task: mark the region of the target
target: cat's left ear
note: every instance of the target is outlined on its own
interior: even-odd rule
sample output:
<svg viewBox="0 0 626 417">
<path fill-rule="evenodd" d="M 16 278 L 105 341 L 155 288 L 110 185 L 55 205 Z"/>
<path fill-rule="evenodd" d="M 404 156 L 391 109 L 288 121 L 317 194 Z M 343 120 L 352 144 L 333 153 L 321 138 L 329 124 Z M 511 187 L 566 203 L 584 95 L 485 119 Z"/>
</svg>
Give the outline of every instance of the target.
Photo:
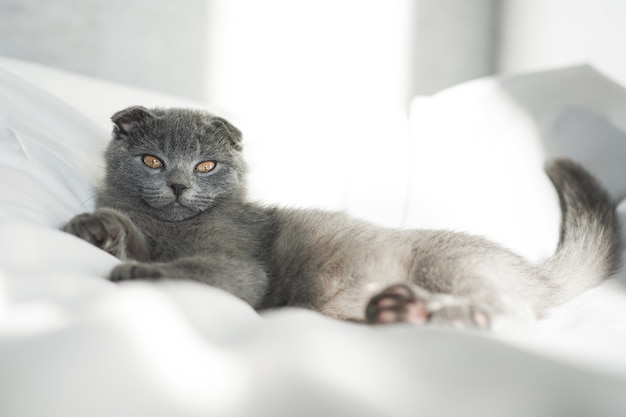
<svg viewBox="0 0 626 417">
<path fill-rule="evenodd" d="M 213 129 L 213 134 L 219 137 L 223 137 L 229 140 L 238 152 L 242 150 L 242 132 L 228 121 L 220 117 L 213 117 L 210 122 L 210 124 Z"/>
<path fill-rule="evenodd" d="M 147 109 L 141 106 L 133 106 L 115 113 L 111 118 L 114 124 L 114 133 L 117 137 L 126 138 L 131 131 L 140 123 L 149 120 L 155 116 Z"/>
</svg>

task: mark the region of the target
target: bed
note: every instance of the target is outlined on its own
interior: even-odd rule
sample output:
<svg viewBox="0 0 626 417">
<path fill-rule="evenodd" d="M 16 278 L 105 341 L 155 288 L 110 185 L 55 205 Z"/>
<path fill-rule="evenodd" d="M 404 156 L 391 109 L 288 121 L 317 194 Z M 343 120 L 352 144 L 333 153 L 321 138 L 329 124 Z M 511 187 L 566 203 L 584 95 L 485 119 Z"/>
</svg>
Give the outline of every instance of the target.
<svg viewBox="0 0 626 417">
<path fill-rule="evenodd" d="M 0 417 L 173 416 L 453 416 L 626 416 L 626 294 L 622 272 L 553 311 L 526 334 L 499 335 L 404 325 L 370 327 L 331 320 L 313 312 L 293 308 L 257 313 L 240 300 L 220 290 L 192 282 L 138 282 L 114 284 L 105 279 L 116 258 L 58 229 L 75 214 L 93 209 L 103 166 L 101 154 L 110 136 L 110 114 L 128 105 L 203 106 L 197 103 L 6 58 L 0 58 Z M 254 121 L 234 115 L 234 121 L 244 132 L 253 199 L 274 204 L 342 209 L 356 216 L 392 227 L 438 227 L 483 234 L 536 261 L 555 250 L 560 222 L 557 196 L 542 171 L 546 160 L 557 155 L 575 158 L 597 176 L 618 202 L 626 196 L 626 90 L 590 67 L 585 65 L 469 82 L 428 97 L 415 97 L 407 114 L 379 114 L 378 128 L 359 130 L 358 140 L 342 134 L 334 157 L 347 161 L 347 168 L 325 178 L 313 177 L 308 168 L 316 162 L 315 146 L 289 144 L 299 131 L 265 136 Z M 355 157 L 376 162 L 376 170 L 364 170 L 351 162 Z M 626 204 L 618 205 L 619 215 L 626 220 Z"/>
</svg>

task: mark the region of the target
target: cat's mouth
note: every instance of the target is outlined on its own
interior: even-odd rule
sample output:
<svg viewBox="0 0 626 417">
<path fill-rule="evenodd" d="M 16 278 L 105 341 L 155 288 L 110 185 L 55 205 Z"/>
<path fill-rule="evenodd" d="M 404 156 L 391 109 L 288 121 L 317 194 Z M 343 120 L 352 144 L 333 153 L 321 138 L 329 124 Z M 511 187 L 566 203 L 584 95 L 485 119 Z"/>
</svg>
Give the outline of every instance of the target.
<svg viewBox="0 0 626 417">
<path fill-rule="evenodd" d="M 194 207 L 183 201 L 181 201 L 181 198 L 177 198 L 176 200 L 171 203 L 167 206 L 167 209 L 184 210 L 182 209 L 188 210 L 192 212 L 198 212 L 199 210 L 195 207 Z"/>
<path fill-rule="evenodd" d="M 196 212 L 197 210 L 184 202 L 177 198 L 176 200 L 169 204 L 163 209 L 166 210 L 187 210 L 191 212 Z"/>
</svg>

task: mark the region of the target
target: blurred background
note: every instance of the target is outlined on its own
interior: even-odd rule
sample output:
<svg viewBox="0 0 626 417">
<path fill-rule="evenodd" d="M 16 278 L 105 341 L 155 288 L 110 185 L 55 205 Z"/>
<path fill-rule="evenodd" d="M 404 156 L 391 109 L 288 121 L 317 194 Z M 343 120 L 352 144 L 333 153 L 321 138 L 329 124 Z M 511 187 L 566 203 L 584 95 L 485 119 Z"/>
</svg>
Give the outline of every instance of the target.
<svg viewBox="0 0 626 417">
<path fill-rule="evenodd" d="M 364 215 L 381 212 L 392 219 L 400 218 L 406 194 L 409 173 L 417 164 L 408 154 L 427 154 L 436 161 L 452 162 L 447 152 L 438 160 L 433 150 L 418 150 L 407 134 L 409 106 L 413 97 L 433 94 L 462 82 L 490 75 L 504 75 L 587 63 L 626 86 L 626 63 L 620 41 L 626 37 L 626 1 L 620 0 L 103 0 L 0 0 L 0 57 L 24 60 L 166 95 L 149 103 L 130 94 L 114 103 L 75 82 L 59 84 L 54 78 L 37 84 L 86 111 L 96 102 L 104 105 L 90 118 L 109 130 L 111 114 L 127 105 L 199 105 L 226 117 L 243 130 L 251 168 L 251 193 L 278 202 L 288 196 L 290 202 L 334 208 L 361 207 Z M 128 89 L 113 90 L 110 82 L 104 86 L 116 98 Z M 460 123 L 454 136 L 469 136 Z M 325 188 L 324 199 L 308 190 Z M 25 78 L 27 67 L 18 66 L 13 69 Z M 183 98 L 182 104 L 168 100 L 173 96 Z M 282 189 L 274 184 L 278 180 L 284 183 Z M 418 125 L 426 125 L 423 115 Z"/>
<path fill-rule="evenodd" d="M 508 73 L 589 62 L 613 78 L 626 84 L 626 62 L 614 42 L 626 36 L 626 2 L 620 0 L 236 0 L 0 0 L 0 55 L 33 61 L 67 70 L 201 101 L 216 109 L 238 115 L 305 115 L 308 121 L 316 113 L 371 117 L 380 111 L 405 109 L 411 97 L 420 94 L 430 94 L 460 82 L 491 74 Z"/>
</svg>

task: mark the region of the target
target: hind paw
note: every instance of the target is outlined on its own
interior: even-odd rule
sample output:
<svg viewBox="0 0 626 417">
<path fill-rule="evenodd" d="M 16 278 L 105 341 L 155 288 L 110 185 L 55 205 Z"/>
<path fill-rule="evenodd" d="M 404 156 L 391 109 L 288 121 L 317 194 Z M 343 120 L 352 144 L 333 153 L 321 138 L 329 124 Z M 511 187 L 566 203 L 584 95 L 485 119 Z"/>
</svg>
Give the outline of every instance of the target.
<svg viewBox="0 0 626 417">
<path fill-rule="evenodd" d="M 366 311 L 366 319 L 369 324 L 411 323 L 419 325 L 427 322 L 429 315 L 425 302 L 417 299 L 414 293 L 408 286 L 400 284 L 389 287 L 382 292 L 372 298 L 368 304 Z"/>
<path fill-rule="evenodd" d="M 460 299 L 446 295 L 426 293 L 422 290 L 418 292 L 406 284 L 399 284 L 389 287 L 371 299 L 366 309 L 366 321 L 371 324 L 409 323 L 416 325 L 430 324 L 445 327 L 449 327 L 461 329 L 467 328 L 488 329 L 491 321 L 488 314 L 476 307 Z"/>
</svg>

